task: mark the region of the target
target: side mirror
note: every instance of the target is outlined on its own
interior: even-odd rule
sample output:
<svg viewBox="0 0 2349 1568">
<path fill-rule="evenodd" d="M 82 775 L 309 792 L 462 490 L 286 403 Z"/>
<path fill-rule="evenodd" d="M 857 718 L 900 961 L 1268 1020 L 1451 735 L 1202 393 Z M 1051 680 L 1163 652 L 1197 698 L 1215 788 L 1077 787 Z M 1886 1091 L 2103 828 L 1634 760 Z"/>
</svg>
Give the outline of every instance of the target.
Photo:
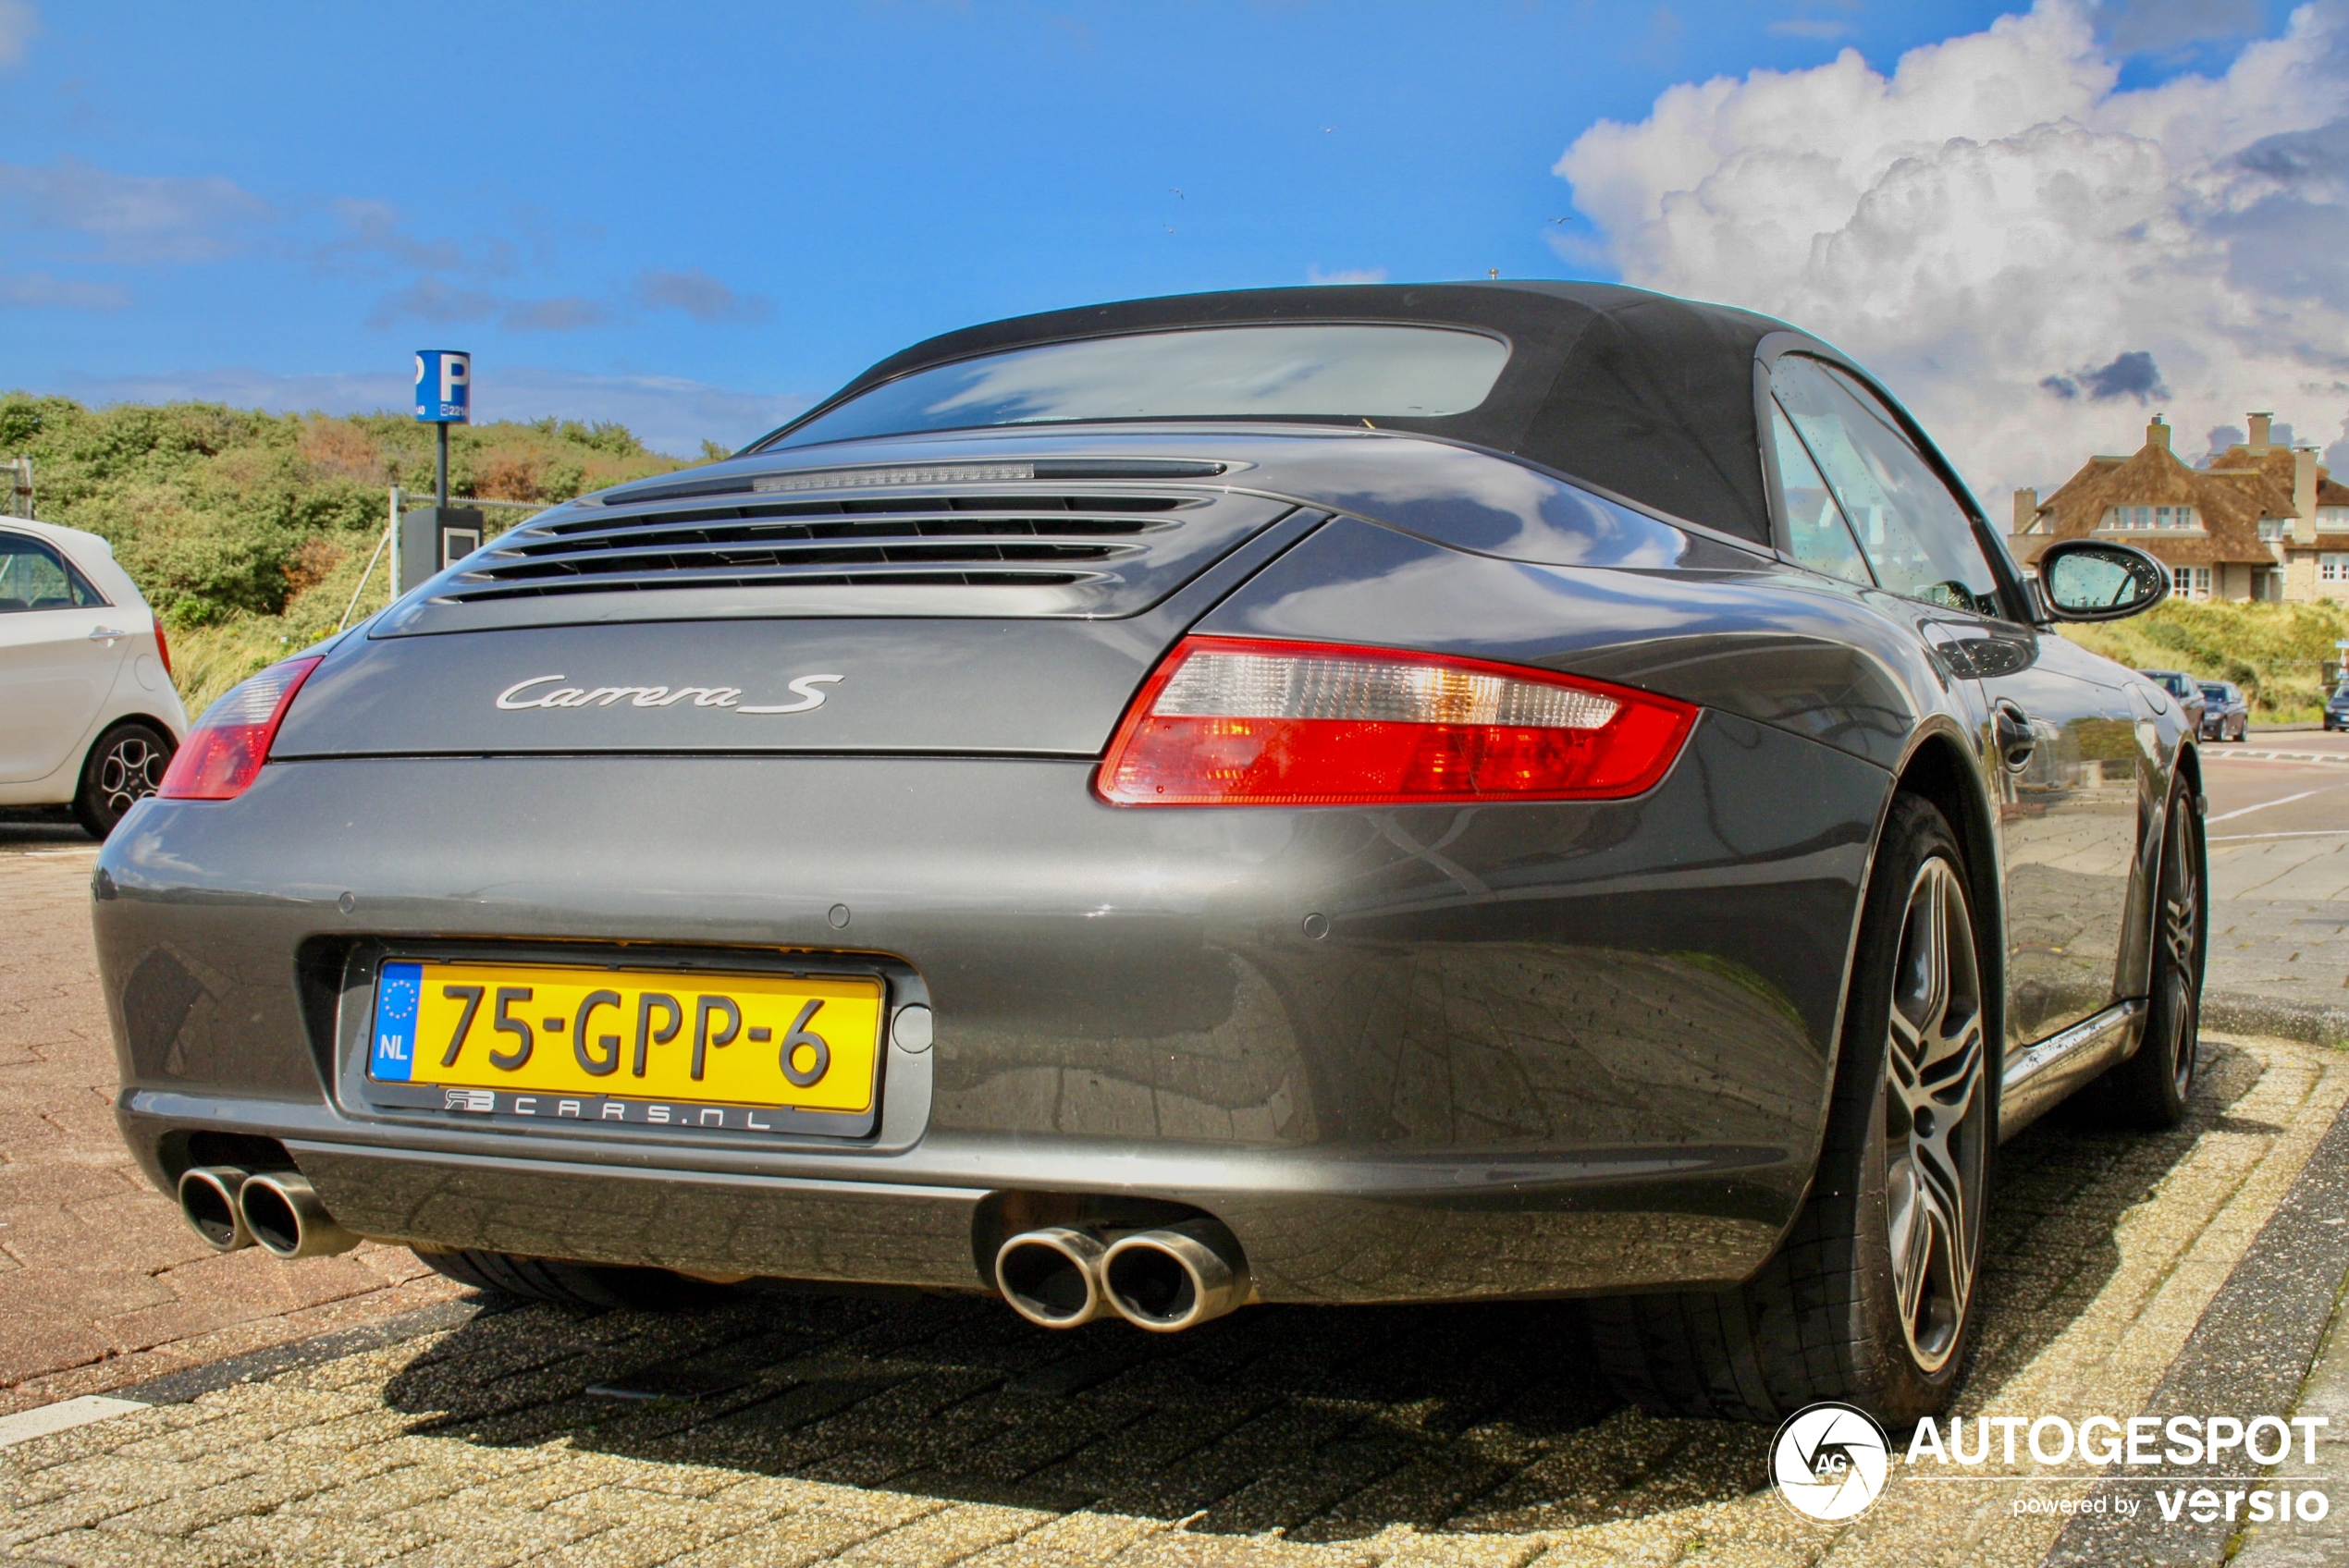
<svg viewBox="0 0 2349 1568">
<path fill-rule="evenodd" d="M 2129 618 L 2149 609 L 2170 595 L 2171 577 L 2163 564 L 2139 547 L 2116 542 L 2085 538 L 2061 541 L 2048 545 L 2038 558 L 2039 580 L 2048 612 L 2059 621 L 2103 621 Z"/>
</svg>

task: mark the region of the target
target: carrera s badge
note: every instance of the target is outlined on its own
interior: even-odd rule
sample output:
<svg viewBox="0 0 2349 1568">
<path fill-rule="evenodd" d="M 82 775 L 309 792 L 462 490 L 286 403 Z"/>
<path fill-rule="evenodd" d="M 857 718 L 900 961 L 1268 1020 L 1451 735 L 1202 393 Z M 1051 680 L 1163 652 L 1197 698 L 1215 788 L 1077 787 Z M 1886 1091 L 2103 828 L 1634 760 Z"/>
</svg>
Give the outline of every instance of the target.
<svg viewBox="0 0 2349 1568">
<path fill-rule="evenodd" d="M 559 685 L 567 678 L 558 674 L 531 678 L 509 687 L 496 698 L 495 707 L 505 710 L 609 707 L 624 700 L 634 707 L 667 707 L 690 700 L 693 706 L 724 708 L 746 715 L 783 715 L 808 712 L 823 705 L 828 694 L 822 688 L 844 680 L 841 674 L 814 674 L 795 678 L 786 684 L 799 701 L 774 704 L 741 704 L 742 690 L 729 686 L 606 686 L 588 689 Z M 531 694 L 533 689 L 550 686 L 556 689 Z"/>
</svg>

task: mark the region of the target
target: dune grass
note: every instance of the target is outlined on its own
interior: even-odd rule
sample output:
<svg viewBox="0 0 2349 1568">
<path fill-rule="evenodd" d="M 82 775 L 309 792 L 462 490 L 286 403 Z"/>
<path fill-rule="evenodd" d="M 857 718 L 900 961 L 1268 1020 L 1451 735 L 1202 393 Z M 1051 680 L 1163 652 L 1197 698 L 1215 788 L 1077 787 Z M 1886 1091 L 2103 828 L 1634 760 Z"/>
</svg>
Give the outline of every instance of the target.
<svg viewBox="0 0 2349 1568">
<path fill-rule="evenodd" d="M 2093 651 L 2131 667 L 2181 669 L 2201 680 L 2232 681 L 2244 691 L 2256 723 L 2306 722 L 2319 717 L 2329 686 L 2325 675 L 2342 657 L 2333 643 L 2349 639 L 2349 605 L 2331 600 L 2302 604 L 2169 600 L 2144 616 L 2115 622 L 2064 627 L 2064 635 Z"/>
</svg>

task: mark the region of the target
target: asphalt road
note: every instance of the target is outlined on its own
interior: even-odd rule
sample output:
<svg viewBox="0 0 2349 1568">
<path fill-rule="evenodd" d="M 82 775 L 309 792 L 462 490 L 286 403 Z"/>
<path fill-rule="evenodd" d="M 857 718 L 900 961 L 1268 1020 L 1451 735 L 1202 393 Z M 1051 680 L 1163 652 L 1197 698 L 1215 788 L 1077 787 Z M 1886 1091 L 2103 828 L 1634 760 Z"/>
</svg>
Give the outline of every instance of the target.
<svg viewBox="0 0 2349 1568">
<path fill-rule="evenodd" d="M 2289 835 L 2338 833 L 2349 840 L 2349 734 L 2312 732 L 2255 736 L 2248 743 L 2206 743 L 2201 752 L 2206 763 L 2205 789 L 2208 801 L 2208 831 L 2212 843 L 2257 841 Z M 2311 753 L 2340 760 L 2317 763 L 2276 759 L 2259 754 L 2269 752 Z"/>
</svg>

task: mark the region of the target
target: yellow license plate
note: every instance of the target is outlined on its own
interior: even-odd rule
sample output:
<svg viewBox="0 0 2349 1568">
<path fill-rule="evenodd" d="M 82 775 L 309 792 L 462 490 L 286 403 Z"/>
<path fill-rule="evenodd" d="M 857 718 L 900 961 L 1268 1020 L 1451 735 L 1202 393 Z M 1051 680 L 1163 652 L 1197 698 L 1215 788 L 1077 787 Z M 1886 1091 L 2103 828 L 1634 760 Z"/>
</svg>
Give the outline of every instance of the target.
<svg viewBox="0 0 2349 1568">
<path fill-rule="evenodd" d="M 493 1109 L 489 1099 L 461 1103 L 465 1090 L 497 1096 L 497 1110 L 550 1117 L 695 1124 L 694 1107 L 727 1107 L 855 1113 L 871 1108 L 885 1003 L 879 979 L 659 972 L 388 960 L 379 971 L 368 1072 L 376 1083 L 447 1086 L 449 1109 Z M 675 1117 L 646 1112 L 652 1102 L 675 1102 Z M 708 1125 L 732 1126 L 737 1118 L 708 1112 Z"/>
</svg>

